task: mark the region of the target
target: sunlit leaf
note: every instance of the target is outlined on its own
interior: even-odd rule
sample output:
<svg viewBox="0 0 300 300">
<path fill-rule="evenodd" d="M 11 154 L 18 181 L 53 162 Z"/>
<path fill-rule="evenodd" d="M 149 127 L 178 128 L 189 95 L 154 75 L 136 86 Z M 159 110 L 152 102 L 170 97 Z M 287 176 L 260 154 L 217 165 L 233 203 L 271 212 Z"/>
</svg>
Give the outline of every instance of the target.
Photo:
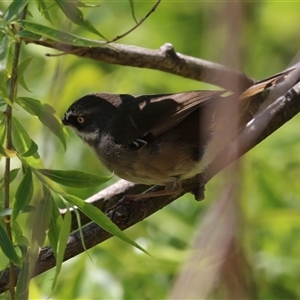
<svg viewBox="0 0 300 300">
<path fill-rule="evenodd" d="M 17 19 L 20 13 L 27 4 L 28 2 L 28 0 L 13 0 L 11 4 L 9 6 L 5 11 L 2 17 L 6 22 L 10 22 L 14 19 Z"/>
<path fill-rule="evenodd" d="M 32 60 L 33 57 L 29 57 L 25 59 L 19 64 L 18 71 L 18 76 L 19 84 L 26 90 L 30 92 L 31 92 L 27 86 L 25 82 L 24 73 L 27 68 Z"/>
<path fill-rule="evenodd" d="M 28 299 L 29 290 L 28 287 L 30 280 L 30 259 L 32 254 L 31 252 L 31 256 L 27 255 L 27 247 L 22 246 L 20 248 L 22 252 L 22 261 L 23 261 L 18 278 L 16 288 L 16 299 Z"/>
<path fill-rule="evenodd" d="M 28 166 L 25 170 L 25 173 L 23 178 L 16 192 L 14 202 L 13 200 L 12 218 L 15 219 L 23 209 L 24 207 L 28 205 L 32 198 L 33 192 L 33 185 L 32 172 L 31 170 Z"/>
<path fill-rule="evenodd" d="M 93 46 L 97 47 L 102 46 L 106 43 L 97 40 L 93 40 L 84 38 L 58 30 L 39 24 L 27 21 L 19 21 L 19 24 L 29 31 L 36 34 L 39 34 L 50 39 L 54 41 L 60 42 L 76 46 Z M 17 33 L 19 37 L 23 37 L 22 34 L 23 30 Z M 26 31 L 25 34 L 27 34 Z"/>
<path fill-rule="evenodd" d="M 54 290 L 61 268 L 63 261 L 65 251 L 68 239 L 70 233 L 71 223 L 71 214 L 69 210 L 68 209 L 63 219 L 61 228 L 60 229 L 59 237 L 57 245 L 57 252 L 55 253 L 56 263 L 55 275 L 53 279 L 52 286 L 52 290 Z"/>
<path fill-rule="evenodd" d="M 88 7 L 93 8 L 100 7 L 100 5 L 98 4 L 89 4 L 82 2 L 78 1 L 77 3 L 77 0 L 74 4 L 78 7 Z"/>
<path fill-rule="evenodd" d="M 20 265 L 21 263 L 19 258 L 16 252 L 12 243 L 3 227 L 0 224 L 0 246 L 2 250 L 6 257 L 10 260 L 16 265 Z"/>
<path fill-rule="evenodd" d="M 22 155 L 23 157 L 27 157 L 32 156 L 38 152 L 38 148 L 37 144 L 33 141 L 31 141 L 31 145 L 29 149 L 24 153 Z"/>
<path fill-rule="evenodd" d="M 6 63 L 6 60 L 9 48 L 9 38 L 8 34 L 4 32 L 0 32 L 0 71 L 2 74 L 2 71 L 4 76 L 4 71 Z M 0 83 L 2 82 L 3 84 L 4 80 L 2 79 L 1 79 Z M 1 75 L 0 75 L 1 77 L 3 76 Z"/>
<path fill-rule="evenodd" d="M 23 224 L 20 226 L 17 221 L 18 220 L 13 220 L 15 221 L 10 224 L 12 224 L 12 228 L 13 238 L 17 246 L 18 244 L 19 248 L 21 246 L 25 246 L 25 247 L 29 245 L 29 240 L 25 237 L 21 227 L 25 226 Z"/>
<path fill-rule="evenodd" d="M 42 36 L 41 34 L 37 34 L 27 30 L 23 30 L 17 33 L 18 37 L 26 39 L 35 40 L 39 40 L 43 37 Z"/>
<path fill-rule="evenodd" d="M 49 11 L 48 5 L 47 7 L 47 2 L 43 0 L 36 0 L 37 6 L 39 11 L 46 19 L 47 20 L 51 23 L 53 23 L 50 15 L 48 9 Z"/>
<path fill-rule="evenodd" d="M 53 200 L 51 195 L 49 189 L 48 189 L 44 187 L 43 190 L 43 196 L 36 203 L 36 210 L 34 214 L 33 220 L 32 233 L 32 240 L 35 240 L 38 244 L 39 248 L 43 246 L 46 235 L 46 231 L 48 230 L 51 217 L 52 207 Z"/>
<path fill-rule="evenodd" d="M 7 209 L 3 209 L 0 213 L 0 217 L 9 216 L 11 215 L 12 211 L 12 209 L 10 208 L 5 208 Z"/>
<path fill-rule="evenodd" d="M 57 247 L 59 239 L 59 236 L 63 222 L 63 219 L 55 202 L 53 198 L 51 196 L 52 206 L 52 210 L 50 223 L 48 235 L 49 241 L 54 253 L 57 253 Z"/>
<path fill-rule="evenodd" d="M 93 221 L 105 230 L 115 236 L 137 248 L 149 255 L 150 255 L 148 252 L 135 242 L 126 236 L 123 231 L 120 230 L 118 226 L 113 223 L 102 211 L 96 208 L 91 204 L 73 195 L 63 195 L 64 199 L 65 199 L 74 206 L 78 207 L 81 211 Z"/>
<path fill-rule="evenodd" d="M 10 182 L 9 180 L 10 183 L 13 182 L 13 181 L 16 177 L 20 169 L 21 168 L 14 168 L 16 169 L 12 169 L 10 172 Z"/>
<path fill-rule="evenodd" d="M 82 11 L 71 1 L 58 0 L 54 0 L 69 20 L 78 25 L 83 27 L 93 33 L 99 36 L 104 39 L 106 38 L 87 20 L 85 20 Z"/>
<path fill-rule="evenodd" d="M 13 182 L 13 181 L 16 177 L 20 169 L 18 168 L 14 169 L 10 171 L 9 179 L 9 183 Z M 0 191 L 4 186 L 4 178 L 1 178 L 0 181 Z M 1 215 L 2 211 L 1 213 L 0 211 L 0 217 Z"/>
<path fill-rule="evenodd" d="M 24 128 L 18 120 L 14 117 L 13 116 L 12 123 L 12 138 L 13 144 L 16 149 L 20 154 L 28 152 L 31 148 L 32 141 Z"/>
<path fill-rule="evenodd" d="M 63 145 L 64 149 L 66 149 L 66 131 L 64 127 L 61 123 L 60 119 L 56 116 L 55 111 L 52 107 L 47 104 L 41 104 L 41 102 L 35 99 L 30 98 L 26 97 L 21 97 L 16 99 L 16 102 L 29 113 L 38 117 L 42 124 L 49 128 L 53 134 L 55 134 L 59 139 Z"/>
<path fill-rule="evenodd" d="M 134 1 L 132 0 L 128 0 L 130 4 L 132 17 L 134 19 L 135 23 L 139 23 L 138 22 L 135 15 L 134 6 Z"/>
<path fill-rule="evenodd" d="M 104 177 L 79 171 L 62 170 L 40 169 L 38 171 L 52 180 L 62 185 L 75 188 L 85 188 L 94 187 L 99 185 L 111 179 L 111 177 Z"/>
</svg>

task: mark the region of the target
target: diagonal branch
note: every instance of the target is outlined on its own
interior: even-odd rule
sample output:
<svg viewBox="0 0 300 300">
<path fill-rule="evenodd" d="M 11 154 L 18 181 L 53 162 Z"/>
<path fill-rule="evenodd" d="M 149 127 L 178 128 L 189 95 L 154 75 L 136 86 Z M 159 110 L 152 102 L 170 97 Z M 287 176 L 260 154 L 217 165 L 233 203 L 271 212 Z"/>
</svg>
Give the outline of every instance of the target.
<svg viewBox="0 0 300 300">
<path fill-rule="evenodd" d="M 300 110 L 300 83 L 298 83 L 283 96 L 277 100 L 266 109 L 260 113 L 250 122 L 246 125 L 244 129 L 234 142 L 223 150 L 214 162 L 210 165 L 204 173 L 183 182 L 182 191 L 176 195 L 164 196 L 152 198 L 145 198 L 136 202 L 126 203 L 119 206 L 114 210 L 109 212 L 108 216 L 123 230 L 132 226 L 175 200 L 180 196 L 188 192 L 192 191 L 196 198 L 203 199 L 204 189 L 204 185 L 215 175 L 227 166 L 239 158 L 295 116 Z M 88 200 L 98 207 L 102 207 L 103 210 L 114 203 L 119 197 L 125 193 L 137 192 L 143 190 L 145 186 L 132 184 L 122 180 L 112 186 L 95 195 L 95 199 Z M 88 249 L 108 239 L 111 235 L 94 223 L 90 223 L 82 229 L 85 240 L 86 249 Z M 55 267 L 55 259 L 53 251 L 50 247 L 45 247 L 40 252 L 36 265 L 35 276 L 51 268 Z M 82 242 L 78 230 L 70 235 L 65 254 L 64 259 L 65 261 L 83 252 Z M 9 275 L 8 268 L 0 273 L 0 294 L 8 289 Z M 15 275 L 17 279 L 19 273 L 19 269 L 15 267 Z M 83 222 L 88 223 L 87 219 Z"/>
<path fill-rule="evenodd" d="M 32 43 L 55 49 L 62 51 L 66 54 L 72 54 L 82 58 L 87 58 L 108 63 L 141 68 L 145 68 L 157 70 L 211 84 L 227 89 L 234 92 L 239 92 L 246 89 L 254 83 L 254 80 L 246 76 L 245 74 L 216 63 L 189 56 L 176 52 L 172 44 L 166 43 L 157 50 L 150 49 L 134 46 L 118 44 L 112 44 L 102 47 L 90 47 L 74 46 L 62 43 L 54 42 L 50 40 L 36 40 L 24 39 L 25 42 Z M 56 55 L 46 54 L 49 56 L 54 56 Z"/>
</svg>

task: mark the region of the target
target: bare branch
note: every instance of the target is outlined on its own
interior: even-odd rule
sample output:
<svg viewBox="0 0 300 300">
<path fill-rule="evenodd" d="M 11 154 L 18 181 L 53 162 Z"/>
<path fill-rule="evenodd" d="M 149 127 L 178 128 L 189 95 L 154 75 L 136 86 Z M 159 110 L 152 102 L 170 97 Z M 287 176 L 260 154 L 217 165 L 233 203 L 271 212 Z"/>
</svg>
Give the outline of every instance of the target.
<svg viewBox="0 0 300 300">
<path fill-rule="evenodd" d="M 189 56 L 176 52 L 172 44 L 168 43 L 165 44 L 157 50 L 119 44 L 112 44 L 102 47 L 86 47 L 72 46 L 67 44 L 59 43 L 47 40 L 35 40 L 23 39 L 28 43 L 33 43 L 62 51 L 68 54 L 72 54 L 83 58 L 87 58 L 112 64 L 158 70 L 211 84 L 227 89 L 234 92 L 240 92 L 246 89 L 254 83 L 254 80 L 246 76 L 245 74 L 216 63 Z M 51 54 L 46 55 L 51 57 Z"/>
</svg>

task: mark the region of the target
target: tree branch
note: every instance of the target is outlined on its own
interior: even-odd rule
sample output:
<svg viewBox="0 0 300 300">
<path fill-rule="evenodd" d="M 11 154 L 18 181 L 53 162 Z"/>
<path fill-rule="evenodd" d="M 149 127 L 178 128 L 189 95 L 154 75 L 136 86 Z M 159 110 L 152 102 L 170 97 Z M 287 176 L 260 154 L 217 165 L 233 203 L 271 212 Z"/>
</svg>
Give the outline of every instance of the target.
<svg viewBox="0 0 300 300">
<path fill-rule="evenodd" d="M 188 192 L 192 192 L 198 199 L 204 199 L 204 185 L 215 175 L 255 146 L 300 112 L 300 83 L 298 83 L 283 96 L 277 100 L 248 123 L 234 142 L 224 149 L 213 163 L 209 165 L 205 172 L 183 182 L 182 189 L 179 194 L 150 198 L 146 198 L 128 203 L 124 203 L 108 213 L 108 217 L 123 230 L 132 226 L 175 200 L 180 196 Z M 122 180 L 90 198 L 88 201 L 102 210 L 114 204 L 124 194 L 139 192 L 146 188 L 142 185 L 136 185 Z M 111 235 L 94 223 L 90 223 L 82 228 L 86 248 L 88 249 L 108 239 Z M 45 247 L 40 251 L 36 265 L 34 276 L 44 272 L 49 269 L 55 267 L 55 259 L 53 251 L 50 247 Z M 83 252 L 82 242 L 78 230 L 70 235 L 65 254 L 64 261 L 69 259 Z M 0 294 L 8 289 L 9 277 L 9 270 L 7 269 L 0 273 Z M 18 277 L 19 269 L 15 267 L 15 276 Z M 84 223 L 90 222 L 85 218 Z M 162 187 L 155 187 L 156 190 Z"/>
<path fill-rule="evenodd" d="M 243 73 L 226 67 L 222 65 L 186 55 L 176 52 L 172 44 L 168 43 L 165 44 L 157 50 L 148 49 L 140 47 L 117 44 L 110 44 L 109 46 L 97 47 L 82 47 L 59 43 L 48 40 L 36 40 L 24 39 L 25 42 L 32 43 L 59 50 L 67 54 L 72 54 L 83 58 L 87 58 L 112 64 L 142 68 L 146 68 L 163 71 L 169 73 L 219 86 L 234 92 L 239 92 L 246 89 L 254 83 L 254 80 L 248 77 Z M 55 56 L 48 53 L 47 56 Z"/>
</svg>

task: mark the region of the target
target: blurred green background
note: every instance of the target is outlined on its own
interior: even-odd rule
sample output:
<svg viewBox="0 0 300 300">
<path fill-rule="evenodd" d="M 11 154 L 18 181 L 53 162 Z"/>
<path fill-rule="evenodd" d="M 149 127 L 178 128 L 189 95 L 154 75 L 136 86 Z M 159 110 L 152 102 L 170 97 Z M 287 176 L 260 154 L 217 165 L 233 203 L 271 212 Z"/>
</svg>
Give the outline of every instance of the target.
<svg viewBox="0 0 300 300">
<path fill-rule="evenodd" d="M 198 204 L 191 195 L 187 195 L 125 232 L 155 256 L 150 257 L 117 239 L 113 238 L 64 264 L 55 291 L 51 295 L 51 287 L 54 269 L 33 279 L 30 286 L 30 299 L 99 299 L 164 299 L 178 287 L 178 277 L 196 239 L 203 230 L 211 229 L 213 233 L 226 228 L 228 221 L 237 218 L 234 228 L 228 228 L 235 240 L 235 245 L 247 261 L 240 265 L 239 271 L 250 283 L 248 299 L 300 299 L 300 293 L 300 164 L 300 117 L 297 116 L 245 156 L 239 165 L 239 175 L 235 178 L 239 191 L 234 210 L 223 213 L 220 223 L 216 217 L 209 220 L 213 209 L 220 207 L 221 196 L 228 183 L 227 176 L 218 175 L 206 186 L 206 199 Z M 136 94 L 177 92 L 195 89 L 214 88 L 206 84 L 157 71 L 112 65 L 68 55 L 56 57 L 45 57 L 46 52 L 55 55 L 56 51 L 31 44 L 22 46 L 22 59 L 33 55 L 33 60 L 26 73 L 27 84 L 33 93 L 20 89 L 18 94 L 39 99 L 52 105 L 61 116 L 73 101 L 85 94 L 100 91 Z M 227 25 L 228 19 L 234 23 L 236 14 L 231 2 L 185 1 L 162 1 L 156 11 L 137 29 L 119 42 L 125 44 L 157 49 L 167 42 L 172 43 L 178 52 L 234 67 L 226 57 L 227 48 L 232 34 Z M 240 69 L 253 78 L 262 79 L 286 68 L 294 59 L 300 47 L 299 31 L 300 23 L 300 2 L 277 2 L 261 1 L 242 3 L 242 22 L 237 24 L 240 30 L 239 49 Z M 47 168 L 83 170 L 95 174 L 108 174 L 88 148 L 71 131 L 66 153 L 56 138 L 36 120 L 21 111 L 15 111 L 39 147 L 40 154 Z M 134 25 L 128 1 L 99 1 L 100 8 L 83 8 L 85 15 L 103 35 L 110 39 L 126 31 Z M 215 273 L 213 279 L 215 284 L 205 296 L 211 299 L 233 298 L 230 284 L 224 271 Z M 86 37 L 95 38 L 92 34 L 72 25 L 60 12 L 53 10 L 51 14 L 56 28 Z M 137 19 L 142 18 L 153 5 L 154 1 L 139 1 L 134 4 Z M 29 10 L 33 15 L 27 19 L 50 25 L 37 12 L 34 3 L 30 3 Z M 97 189 L 71 190 L 83 199 L 95 193 Z M 1 1 L 0 10 L 4 10 L 11 2 Z M 207 274 L 200 271 L 198 275 L 199 284 Z M 179 288 L 183 290 L 192 288 L 187 282 Z M 214 248 L 208 236 L 207 247 Z M 96 4 L 96 0 L 84 2 Z M 222 249 L 221 236 L 218 241 Z M 6 262 L 2 261 L 0 265 L 4 267 Z"/>
</svg>

